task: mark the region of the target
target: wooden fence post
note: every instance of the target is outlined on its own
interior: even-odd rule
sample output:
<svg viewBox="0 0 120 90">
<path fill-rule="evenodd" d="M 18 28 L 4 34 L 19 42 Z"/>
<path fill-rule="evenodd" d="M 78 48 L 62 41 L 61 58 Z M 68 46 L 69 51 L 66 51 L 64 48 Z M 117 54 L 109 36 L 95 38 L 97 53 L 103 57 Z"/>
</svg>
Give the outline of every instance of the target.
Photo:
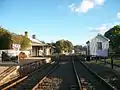
<svg viewBox="0 0 120 90">
<path fill-rule="evenodd" d="M 111 67 L 113 70 L 113 56 L 111 54 Z"/>
</svg>

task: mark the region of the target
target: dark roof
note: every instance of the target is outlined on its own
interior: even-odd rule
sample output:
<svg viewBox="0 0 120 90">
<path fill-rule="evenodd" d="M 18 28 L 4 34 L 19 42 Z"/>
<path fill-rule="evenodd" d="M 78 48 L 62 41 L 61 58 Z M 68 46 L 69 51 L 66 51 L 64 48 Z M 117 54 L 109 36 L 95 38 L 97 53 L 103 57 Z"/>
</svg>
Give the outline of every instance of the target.
<svg viewBox="0 0 120 90">
<path fill-rule="evenodd" d="M 90 43 L 90 41 L 87 41 L 86 44 Z"/>
<path fill-rule="evenodd" d="M 100 34 L 96 35 L 99 36 L 100 36 L 105 39 L 105 40 L 110 41 L 108 38 Z"/>
</svg>

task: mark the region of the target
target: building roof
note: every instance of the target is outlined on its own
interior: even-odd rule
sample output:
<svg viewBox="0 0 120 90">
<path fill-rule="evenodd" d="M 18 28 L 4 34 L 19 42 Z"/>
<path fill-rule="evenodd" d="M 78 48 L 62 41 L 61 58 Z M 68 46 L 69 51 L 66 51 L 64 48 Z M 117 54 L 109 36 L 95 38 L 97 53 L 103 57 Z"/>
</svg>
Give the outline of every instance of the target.
<svg viewBox="0 0 120 90">
<path fill-rule="evenodd" d="M 93 37 L 95 38 L 99 36 L 106 40 L 106 41 L 110 41 L 111 40 L 101 34 L 99 33 L 98 32 L 97 36 Z M 86 44 L 90 43 L 90 42 L 93 38 L 92 39 L 86 42 Z"/>
<path fill-rule="evenodd" d="M 43 41 L 37 40 L 39 39 L 34 39 L 31 37 L 28 38 L 31 40 L 32 46 L 46 46 L 48 44 L 41 42 Z"/>
<path fill-rule="evenodd" d="M 32 42 L 38 43 L 42 43 L 40 40 L 31 38 L 30 36 L 29 38 L 31 41 Z"/>
<path fill-rule="evenodd" d="M 90 43 L 90 41 L 87 41 L 86 44 Z"/>
<path fill-rule="evenodd" d="M 27 37 L 30 39 L 32 46 L 49 46 L 49 45 L 42 41 L 41 41 L 35 37 L 34 38 L 32 37 Z M 17 43 L 21 43 L 20 42 L 22 38 L 22 36 L 25 36 L 23 35 L 18 35 L 13 33 L 12 37 L 12 41 L 13 40 L 15 44 Z M 25 33 L 25 35 L 26 35 L 26 34 Z M 27 36 L 28 36 L 28 35 L 27 34 Z"/>
<path fill-rule="evenodd" d="M 100 34 L 96 35 L 99 36 L 103 38 L 108 41 L 109 41 L 111 40 L 106 37 Z"/>
</svg>

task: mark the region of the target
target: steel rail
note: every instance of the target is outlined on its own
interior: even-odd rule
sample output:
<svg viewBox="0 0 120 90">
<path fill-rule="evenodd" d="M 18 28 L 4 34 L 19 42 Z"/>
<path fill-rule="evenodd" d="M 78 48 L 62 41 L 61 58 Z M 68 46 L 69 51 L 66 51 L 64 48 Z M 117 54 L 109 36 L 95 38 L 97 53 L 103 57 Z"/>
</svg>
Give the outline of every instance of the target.
<svg viewBox="0 0 120 90">
<path fill-rule="evenodd" d="M 16 67 L 14 66 L 9 67 L 7 70 L 6 70 L 1 73 L 0 76 L 0 81 L 8 75 L 15 70 L 16 70 Z"/>
<path fill-rule="evenodd" d="M 72 60 L 73 67 L 74 71 L 77 81 L 78 85 L 80 89 L 81 90 L 82 90 L 82 87 L 80 77 L 78 74 L 76 69 L 75 66 L 74 60 Z"/>
<path fill-rule="evenodd" d="M 25 79 L 29 78 L 29 76 L 31 76 L 35 73 L 43 70 L 48 67 L 49 67 L 49 65 L 45 65 L 47 66 L 42 67 L 37 70 L 36 70 L 33 72 L 29 74 L 19 78 L 15 80 L 13 80 L 13 83 L 11 80 L 11 84 L 7 85 L 6 84 L 1 86 L 0 87 L 1 90 L 9 90 L 9 89 L 14 87 L 19 84 L 23 82 L 22 81 L 26 80 Z M 9 82 L 8 81 L 8 83 L 9 83 Z"/>
<path fill-rule="evenodd" d="M 6 83 L 12 80 L 14 78 L 12 78 L 9 80 L 3 83 L 2 82 L 3 79 L 10 74 L 16 70 L 16 68 L 17 67 L 14 66 L 10 67 L 6 70 L 3 72 L 2 73 L 0 76 L 0 82 L 1 80 L 0 86 L 1 86 Z M 16 78 L 15 76 L 14 79 Z"/>
<path fill-rule="evenodd" d="M 97 80 L 99 80 L 109 88 L 109 90 L 118 90 L 116 88 L 109 83 L 107 82 L 100 76 L 95 72 L 87 65 L 81 61 L 79 60 L 80 63 L 92 74 L 97 78 L 99 79 Z"/>
</svg>

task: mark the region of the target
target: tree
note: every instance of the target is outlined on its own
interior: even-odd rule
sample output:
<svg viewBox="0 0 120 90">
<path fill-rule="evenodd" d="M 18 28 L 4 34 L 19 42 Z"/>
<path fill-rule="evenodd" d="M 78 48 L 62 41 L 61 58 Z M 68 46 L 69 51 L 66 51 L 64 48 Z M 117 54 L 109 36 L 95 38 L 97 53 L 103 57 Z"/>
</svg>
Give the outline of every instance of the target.
<svg viewBox="0 0 120 90">
<path fill-rule="evenodd" d="M 25 50 L 31 46 L 30 42 L 31 44 L 31 42 L 27 35 L 27 34 L 23 36 L 23 35 L 12 34 L 12 39 L 14 44 L 18 44 L 22 47 L 19 49 L 24 50 Z"/>
<path fill-rule="evenodd" d="M 106 33 L 105 31 L 105 36 L 110 39 L 110 48 L 113 52 L 120 53 L 120 25 L 117 25 L 107 31 Z"/>
<path fill-rule="evenodd" d="M 30 47 L 31 46 L 30 43 L 30 39 L 28 37 L 24 36 L 23 35 L 20 43 L 21 47 L 21 50 L 24 50 Z"/>
<path fill-rule="evenodd" d="M 66 39 L 66 43 L 68 48 L 68 52 L 71 52 L 73 50 L 73 46 L 72 42 L 71 42 L 67 40 Z"/>
<path fill-rule="evenodd" d="M 75 47 L 74 45 L 74 49 L 76 53 L 80 53 L 82 49 L 82 45 L 76 45 Z"/>
<path fill-rule="evenodd" d="M 12 38 L 11 40 L 12 37 L 10 32 L 9 32 L 5 29 L 0 27 L 0 49 L 2 50 L 7 49 L 11 49 L 12 45 Z"/>
<path fill-rule="evenodd" d="M 81 53 L 83 51 L 87 51 L 87 47 L 85 46 L 79 45 L 75 45 L 74 47 L 75 53 Z"/>
<path fill-rule="evenodd" d="M 21 50 L 25 50 L 25 49 L 30 47 L 31 44 L 29 43 L 31 42 L 27 35 L 27 31 L 26 33 L 25 31 L 26 35 L 25 36 L 16 34 L 17 33 L 11 33 L 7 30 L 3 28 L 0 27 L 0 49 L 2 50 L 7 49 L 11 49 L 12 48 L 12 44 L 20 44 L 21 46 Z"/>
<path fill-rule="evenodd" d="M 67 40 L 60 40 L 55 43 L 56 51 L 56 52 L 61 53 L 64 51 L 66 52 L 70 52 L 73 48 L 73 44 L 69 41 Z"/>
</svg>

